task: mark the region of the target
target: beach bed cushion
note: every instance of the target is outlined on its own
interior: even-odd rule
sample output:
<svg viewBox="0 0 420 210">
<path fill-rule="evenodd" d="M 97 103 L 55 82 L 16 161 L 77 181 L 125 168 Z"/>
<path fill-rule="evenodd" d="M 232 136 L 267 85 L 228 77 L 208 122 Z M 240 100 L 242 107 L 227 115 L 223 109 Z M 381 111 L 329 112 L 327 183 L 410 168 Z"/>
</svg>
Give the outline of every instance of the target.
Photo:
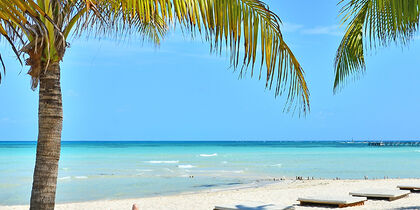
<svg viewBox="0 0 420 210">
<path fill-rule="evenodd" d="M 292 210 L 295 208 L 292 206 L 280 206 L 273 204 L 262 203 L 256 202 L 237 202 L 237 204 L 233 204 L 219 205 L 215 206 L 214 210 L 256 210 L 254 209 L 263 210 Z"/>
<path fill-rule="evenodd" d="M 385 199 L 389 199 L 387 200 L 391 201 L 402 198 L 410 194 L 410 191 L 406 190 L 382 189 L 365 189 L 367 190 L 362 190 L 348 193 L 353 196 L 358 196 L 370 198 Z"/>
<path fill-rule="evenodd" d="M 406 185 L 398 185 L 397 187 L 402 190 L 407 190 L 416 191 L 420 191 L 420 185 L 412 185 L 408 184 Z"/>
<path fill-rule="evenodd" d="M 327 205 L 334 206 L 342 208 L 343 207 L 355 206 L 364 205 L 364 202 L 368 199 L 364 197 L 358 197 L 344 196 L 340 197 L 334 196 L 309 196 L 305 197 L 301 197 L 297 199 L 300 203 L 300 205 Z"/>
</svg>

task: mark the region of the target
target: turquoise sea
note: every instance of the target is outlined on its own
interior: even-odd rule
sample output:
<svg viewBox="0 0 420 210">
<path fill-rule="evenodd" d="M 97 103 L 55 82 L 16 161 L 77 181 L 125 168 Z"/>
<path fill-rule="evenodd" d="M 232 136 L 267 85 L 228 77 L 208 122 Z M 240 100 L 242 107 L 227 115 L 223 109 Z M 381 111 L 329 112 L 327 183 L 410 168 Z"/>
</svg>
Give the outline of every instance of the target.
<svg viewBox="0 0 420 210">
<path fill-rule="evenodd" d="M 362 179 L 365 175 L 370 178 L 397 177 L 403 178 L 420 177 L 420 147 L 401 146 L 397 147 L 373 147 L 361 142 L 308 141 L 292 142 L 281 141 L 277 142 L 236 142 L 231 141 L 217 142 L 98 142 L 63 142 L 59 171 L 57 191 L 57 203 L 92 200 L 130 198 L 168 194 L 214 188 L 222 188 L 254 183 L 258 180 L 297 176 L 321 178 Z M 36 149 L 36 142 L 0 142 L 0 205 L 28 204 L 29 200 Z"/>
</svg>

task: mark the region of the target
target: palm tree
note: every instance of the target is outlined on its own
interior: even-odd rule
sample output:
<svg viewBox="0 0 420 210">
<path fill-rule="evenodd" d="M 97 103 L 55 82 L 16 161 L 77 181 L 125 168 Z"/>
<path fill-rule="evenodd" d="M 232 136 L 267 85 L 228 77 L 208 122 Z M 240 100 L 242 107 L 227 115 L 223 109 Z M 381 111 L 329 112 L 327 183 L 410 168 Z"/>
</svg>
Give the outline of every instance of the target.
<svg viewBox="0 0 420 210">
<path fill-rule="evenodd" d="M 281 22 L 277 15 L 268 9 L 268 6 L 259 0 L 0 0 L 0 33 L 8 42 L 19 60 L 26 56 L 25 64 L 30 67 L 28 74 L 32 77 L 31 86 L 35 90 L 39 83 L 39 104 L 38 141 L 30 205 L 30 209 L 54 209 L 63 116 L 62 111 L 62 100 L 60 84 L 60 62 L 63 58 L 70 37 L 76 38 L 87 32 L 99 37 L 108 35 L 142 37 L 158 45 L 170 28 L 177 26 L 195 36 L 199 34 L 210 43 L 212 52 L 220 52 L 225 48 L 229 49 L 231 65 L 245 73 L 250 67 L 252 76 L 258 55 L 261 62 L 259 73 L 260 79 L 263 69 L 266 73 L 266 87 L 271 88 L 274 82 L 276 96 L 287 93 L 286 108 L 296 110 L 304 114 L 309 108 L 309 92 L 304 77 L 303 69 L 283 39 L 280 29 Z M 4 64 L 0 57 L 4 69 Z"/>
<path fill-rule="evenodd" d="M 361 73 L 365 72 L 366 65 L 365 62 L 365 52 L 380 47 L 385 47 L 394 44 L 405 46 L 412 40 L 419 27 L 420 7 L 420 0 L 341 0 L 340 2 L 343 6 L 340 13 L 343 24 L 348 23 L 346 31 L 337 51 L 335 61 L 335 73 L 334 92 L 343 86 L 347 78 L 351 75 L 356 76 Z"/>
</svg>

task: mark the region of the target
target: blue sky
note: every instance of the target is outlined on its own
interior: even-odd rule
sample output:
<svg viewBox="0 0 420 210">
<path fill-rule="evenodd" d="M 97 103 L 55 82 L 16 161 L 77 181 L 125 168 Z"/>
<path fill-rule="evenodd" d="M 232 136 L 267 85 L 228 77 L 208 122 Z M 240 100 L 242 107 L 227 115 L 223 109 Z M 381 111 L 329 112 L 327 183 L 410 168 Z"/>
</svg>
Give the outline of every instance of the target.
<svg viewBox="0 0 420 210">
<path fill-rule="evenodd" d="M 367 58 L 367 73 L 359 80 L 348 83 L 345 89 L 334 96 L 332 90 L 334 72 L 333 65 L 334 57 L 343 30 L 339 25 L 337 1 L 326 0 L 318 1 L 306 1 L 266 0 L 271 9 L 282 19 L 284 37 L 304 68 L 311 93 L 311 111 L 304 119 L 283 112 L 283 98 L 274 98 L 273 91 L 266 90 L 262 81 L 255 77 L 238 80 L 238 74 L 229 69 L 229 59 L 225 54 L 218 56 L 209 54 L 209 45 L 199 39 L 192 41 L 178 32 L 171 32 L 159 48 L 133 41 L 120 43 L 110 40 L 79 39 L 73 40 L 62 63 L 62 85 L 64 112 L 63 140 L 340 140 L 405 139 L 420 140 L 419 127 L 420 123 L 419 66 L 420 38 L 415 39 L 407 48 L 391 47 L 370 54 Z M 30 90 L 30 77 L 26 75 L 27 67 L 21 67 L 9 51 L 5 52 L 6 45 L 1 44 L 2 53 L 7 65 L 7 73 L 0 86 L 0 140 L 37 140 L 37 92 Z"/>
</svg>

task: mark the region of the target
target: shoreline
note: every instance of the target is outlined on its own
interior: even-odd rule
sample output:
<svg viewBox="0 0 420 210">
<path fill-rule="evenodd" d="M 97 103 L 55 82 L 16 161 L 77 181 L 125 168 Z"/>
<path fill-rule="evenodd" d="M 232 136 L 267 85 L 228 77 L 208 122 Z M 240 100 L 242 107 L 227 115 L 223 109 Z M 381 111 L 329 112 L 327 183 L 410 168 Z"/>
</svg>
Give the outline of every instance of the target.
<svg viewBox="0 0 420 210">
<path fill-rule="evenodd" d="M 303 207 L 298 205 L 297 198 L 302 196 L 315 195 L 347 195 L 349 191 L 369 188 L 394 189 L 400 184 L 415 184 L 420 185 L 420 178 L 412 178 L 408 179 L 345 179 L 341 180 L 329 179 L 303 180 L 294 180 L 290 179 L 257 185 L 249 184 L 228 188 L 220 188 L 206 189 L 194 192 L 184 192 L 171 195 L 167 195 L 136 198 L 99 200 L 82 202 L 60 203 L 56 204 L 56 209 L 60 210 L 79 209 L 131 209 L 131 205 L 135 203 L 142 209 L 189 209 L 194 210 L 207 209 L 211 209 L 216 205 L 256 202 L 264 204 L 273 204 L 284 207 L 293 207 L 296 209 L 324 209 L 319 207 Z M 369 200 L 363 206 L 346 208 L 349 209 L 394 209 L 401 208 L 420 209 L 420 193 L 411 193 L 409 197 L 403 198 L 395 201 Z M 0 206 L 0 209 L 8 210 L 12 210 L 28 209 L 28 205 L 15 205 L 13 206 Z"/>
</svg>

